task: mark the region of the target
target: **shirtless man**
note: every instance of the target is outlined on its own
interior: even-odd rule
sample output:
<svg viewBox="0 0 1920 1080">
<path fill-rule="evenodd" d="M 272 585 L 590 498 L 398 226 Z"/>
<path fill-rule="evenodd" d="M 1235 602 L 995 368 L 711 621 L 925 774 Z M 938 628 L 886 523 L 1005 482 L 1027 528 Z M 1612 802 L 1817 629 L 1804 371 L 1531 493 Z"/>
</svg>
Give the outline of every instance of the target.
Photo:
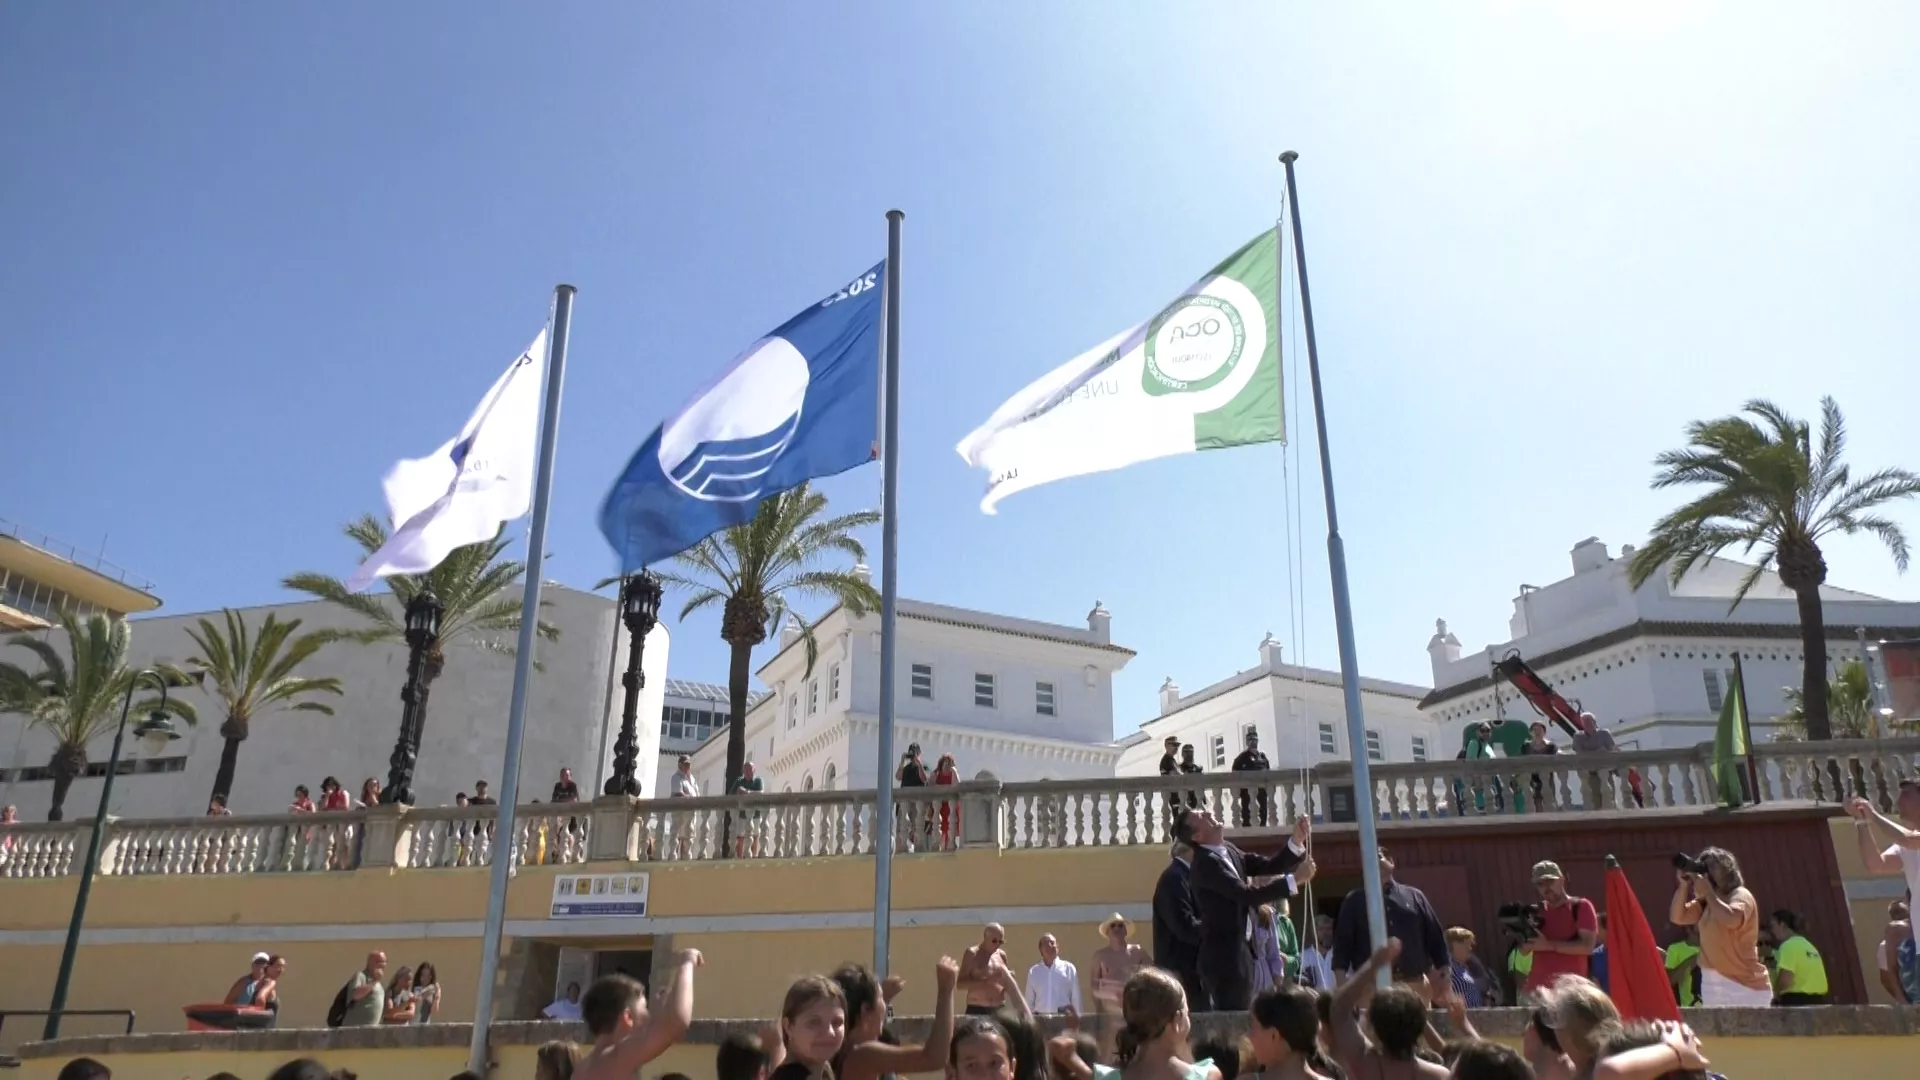
<svg viewBox="0 0 1920 1080">
<path fill-rule="evenodd" d="M 1390 969 L 1403 944 L 1396 937 L 1380 948 L 1335 992 L 1332 1003 L 1334 1056 L 1349 1076 L 1393 1080 L 1448 1080 L 1448 1068 L 1416 1057 L 1415 1052 L 1427 1028 L 1427 1005 L 1420 993 L 1405 983 L 1375 991 L 1375 972 L 1384 967 Z M 1370 1041 L 1363 1032 L 1359 1015 L 1363 1006 L 1374 1037 Z"/>
<path fill-rule="evenodd" d="M 1003 970 L 1007 967 L 1004 949 L 1005 932 L 1001 924 L 991 923 L 984 926 L 981 942 L 965 951 L 960 962 L 958 986 L 966 992 L 965 1015 L 990 1015 L 1006 1002 L 1004 982 L 996 968 Z"/>
<path fill-rule="evenodd" d="M 1099 1014 L 1116 1017 L 1122 1016 L 1121 998 L 1124 985 L 1133 973 L 1152 964 L 1144 946 L 1129 942 L 1130 923 L 1117 912 L 1101 924 L 1100 931 L 1108 943 L 1093 954 L 1091 962 L 1091 977 L 1095 1009 Z M 1102 1050 L 1111 1052 L 1112 1035 L 1121 1025 L 1115 1022 L 1103 1025 Z"/>
<path fill-rule="evenodd" d="M 690 949 L 679 952 L 667 991 L 661 997 L 658 1013 L 649 1014 L 645 986 L 630 977 L 618 974 L 597 979 L 582 999 L 580 1011 L 594 1042 L 574 1067 L 573 1080 L 633 1080 L 644 1066 L 681 1040 L 691 1021 L 694 990 L 694 970 L 704 962 L 699 950 Z"/>
</svg>

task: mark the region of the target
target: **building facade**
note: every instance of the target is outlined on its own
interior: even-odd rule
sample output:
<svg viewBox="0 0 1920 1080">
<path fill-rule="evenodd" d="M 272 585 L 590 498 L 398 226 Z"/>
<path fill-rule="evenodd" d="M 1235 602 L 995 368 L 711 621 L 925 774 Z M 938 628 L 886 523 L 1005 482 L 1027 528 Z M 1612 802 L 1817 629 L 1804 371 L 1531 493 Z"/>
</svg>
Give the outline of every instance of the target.
<svg viewBox="0 0 1920 1080">
<path fill-rule="evenodd" d="M 1491 664 L 1515 652 L 1561 695 L 1596 717 L 1623 749 L 1668 749 L 1710 741 L 1738 653 L 1755 740 L 1769 739 L 1789 705 L 1783 691 L 1801 685 L 1803 657 L 1796 600 L 1774 572 L 1762 573 L 1737 608 L 1731 602 L 1753 567 L 1727 559 L 1711 559 L 1696 567 L 1675 587 L 1663 572 L 1633 590 L 1626 577 L 1634 547 L 1625 545 L 1616 558 L 1599 539 L 1588 538 L 1571 548 L 1572 576 L 1543 587 L 1524 585 L 1513 602 L 1509 639 L 1468 653 L 1440 619 L 1428 644 L 1435 686 L 1420 707 L 1446 731 L 1451 750 L 1457 750 L 1467 723 L 1481 719 L 1532 719 L 1535 714 L 1510 685 L 1491 678 Z M 1829 671 L 1863 656 L 1856 627 L 1865 629 L 1867 641 L 1920 637 L 1920 604 L 1894 601 L 1832 586 L 1822 586 Z"/>
<path fill-rule="evenodd" d="M 83 617 L 98 612 L 120 617 L 154 610 L 162 606 L 150 583 L 97 556 L 85 556 L 72 546 L 0 518 L 0 631 L 36 631 L 57 625 L 60 610 L 70 610 Z"/>
<path fill-rule="evenodd" d="M 300 673 L 341 679 L 344 695 L 322 698 L 335 715 L 269 710 L 253 718 L 228 803 L 234 814 L 281 813 L 290 804 L 296 784 L 306 784 L 318 800 L 321 780 L 332 774 L 354 795 L 368 776 L 385 783 L 400 721 L 408 656 L 404 642 L 369 645 L 341 642 L 322 649 Z M 616 682 L 609 693 L 610 660 L 615 660 L 615 603 L 606 598 L 552 584 L 545 588 L 542 618 L 561 629 L 559 640 L 539 642 L 523 745 L 521 801 L 547 798 L 560 767 L 572 768 L 583 797 L 599 790 L 608 774 L 623 700 Z M 510 637 L 450 645 L 445 671 L 431 687 L 414 785 L 418 806 L 445 805 L 483 778 L 499 792 L 514 665 Z M 176 742 L 128 738 L 113 793 L 113 815 L 159 818 L 204 814 L 223 746 L 219 703 L 200 688 L 185 688 L 200 717 Z M 15 715 L 0 715 L 0 804 L 16 804 L 24 821 L 42 819 L 50 802 L 53 740 Z M 187 633 L 203 617 L 222 627 L 219 611 L 142 619 L 131 622 L 130 665 L 182 664 L 197 650 Z M 663 623 L 650 634 L 643 658 L 646 686 L 640 698 L 640 783 L 652 796 L 670 635 Z M 352 614 L 320 600 L 241 609 L 251 628 L 268 616 L 302 620 L 301 632 L 360 625 Z M 109 729 L 88 744 L 89 769 L 68 794 L 68 817 L 92 816 L 114 735 Z M 33 666 L 31 654 L 8 648 L 8 660 Z M 617 662 L 624 667 L 627 632 L 621 629 Z"/>
<path fill-rule="evenodd" d="M 731 715 L 728 688 L 724 685 L 669 678 L 665 684 L 659 728 L 659 744 L 654 787 L 647 790 L 666 792 L 680 756 L 690 755 L 716 733 L 727 729 Z M 767 694 L 764 690 L 749 693 L 749 706 Z"/>
<path fill-rule="evenodd" d="M 895 748 L 901 755 L 916 742 L 930 771 L 942 754 L 952 753 L 961 777 L 1016 781 L 1111 776 L 1120 750 L 1113 743 L 1113 676 L 1135 655 L 1111 642 L 1109 612 L 1097 604 L 1084 625 L 1071 627 L 901 598 L 897 616 Z M 769 693 L 748 710 L 746 725 L 747 754 L 770 792 L 873 788 L 881 771 L 877 760 L 880 656 L 879 614 L 857 616 L 836 607 L 815 624 L 817 655 L 810 668 L 797 626 L 790 625 L 781 634 L 779 651 L 757 673 Z M 694 770 L 703 792 L 718 793 L 724 786 L 727 734 L 723 729 L 694 754 Z M 899 760 L 885 770 L 891 778 Z"/>
<path fill-rule="evenodd" d="M 1160 714 L 1141 724 L 1138 731 L 1125 739 L 1116 772 L 1123 777 L 1157 775 L 1165 739 L 1175 737 L 1195 747 L 1195 760 L 1207 772 L 1226 772 L 1252 732 L 1275 770 L 1305 769 L 1327 760 L 1352 760 L 1340 673 L 1283 662 L 1282 644 L 1269 635 L 1258 645 L 1258 665 L 1184 696 L 1170 677 L 1160 690 Z M 1423 761 L 1439 755 L 1442 748 L 1436 724 L 1418 711 L 1425 687 L 1363 677 L 1361 685 L 1366 737 L 1361 752 L 1371 761 Z"/>
</svg>

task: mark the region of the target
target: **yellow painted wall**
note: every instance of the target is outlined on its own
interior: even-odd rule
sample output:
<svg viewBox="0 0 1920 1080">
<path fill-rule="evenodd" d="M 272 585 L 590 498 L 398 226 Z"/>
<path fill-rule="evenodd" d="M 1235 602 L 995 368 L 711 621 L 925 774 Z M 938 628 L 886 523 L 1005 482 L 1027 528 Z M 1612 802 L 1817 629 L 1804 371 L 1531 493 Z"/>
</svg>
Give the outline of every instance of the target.
<svg viewBox="0 0 1920 1080">
<path fill-rule="evenodd" d="M 1893 1078 L 1914 1074 L 1913 1039 L 1893 1036 L 1820 1037 L 1714 1038 L 1705 1042 L 1714 1070 L 1739 1080 L 1803 1080 L 1810 1076 Z M 196 1080 L 225 1069 L 245 1080 L 264 1080 L 270 1071 L 296 1054 L 197 1053 L 104 1055 L 100 1058 L 118 1080 Z M 364 1080 L 445 1080 L 466 1067 L 464 1048 L 442 1047 L 433 1049 L 329 1052 L 316 1055 L 327 1067 L 352 1069 Z M 714 1050 L 708 1046 L 679 1046 L 642 1070 L 644 1080 L 652 1080 L 667 1072 L 681 1072 L 695 1080 L 714 1080 Z M 533 1075 L 533 1046 L 501 1047 L 495 1080 L 523 1080 Z M 21 1080 L 55 1080 L 63 1059 L 35 1059 L 16 1072 Z"/>
<path fill-rule="evenodd" d="M 141 1033 L 184 1030 L 183 1005 L 220 999 L 257 949 L 285 953 L 290 967 L 281 992 L 286 1026 L 318 1026 L 332 997 L 374 948 L 388 953 L 390 969 L 432 960 L 444 985 L 441 1017 L 450 1023 L 471 1020 L 479 958 L 479 936 L 372 939 L 352 932 L 353 924 L 483 920 L 488 881 L 485 869 L 420 871 L 369 870 L 343 874 L 98 878 L 89 904 L 88 929 L 275 925 L 340 927 L 338 941 L 88 944 L 80 951 L 69 999 L 71 1008 L 133 1008 Z M 916 911 L 1069 905 L 1113 906 L 1146 902 L 1166 855 L 1160 848 L 1042 851 L 972 850 L 896 860 L 892 967 L 911 981 L 899 1007 L 910 1014 L 932 1011 L 931 972 L 940 954 L 956 956 L 979 939 L 977 925 L 915 926 Z M 651 913 L 662 918 L 872 910 L 872 860 L 836 859 L 649 866 Z M 870 930 L 801 930 L 675 934 L 674 947 L 700 947 L 710 961 L 698 980 L 697 1015 L 704 1018 L 758 1016 L 773 1013 L 793 976 L 873 956 Z M 71 908 L 75 879 L 0 881 L 0 930 L 64 931 Z M 59 961 L 59 944 L 0 947 L 0 1009 L 45 1009 Z M 1089 925 L 1008 925 L 1009 953 L 1018 972 L 1037 960 L 1037 937 L 1051 931 L 1086 979 L 1089 955 L 1103 943 Z M 558 867 L 522 869 L 509 893 L 509 920 L 544 919 Z M 37 1037 L 38 1025 L 23 1017 L 0 1029 L 0 1051 Z M 64 1025 L 68 1034 L 105 1034 L 119 1029 L 108 1019 L 73 1018 Z"/>
</svg>

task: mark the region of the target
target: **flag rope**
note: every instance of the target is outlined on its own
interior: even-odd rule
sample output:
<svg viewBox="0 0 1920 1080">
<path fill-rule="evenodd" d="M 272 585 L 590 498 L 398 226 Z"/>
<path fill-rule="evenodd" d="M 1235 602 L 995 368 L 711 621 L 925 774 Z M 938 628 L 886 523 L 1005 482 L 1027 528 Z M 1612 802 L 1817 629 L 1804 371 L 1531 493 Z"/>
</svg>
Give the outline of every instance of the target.
<svg viewBox="0 0 1920 1080">
<path fill-rule="evenodd" d="M 1283 384 L 1282 416 L 1290 399 L 1293 409 L 1292 423 L 1283 425 L 1289 437 L 1282 441 L 1282 474 L 1283 533 L 1285 541 L 1288 608 L 1288 633 L 1297 656 L 1295 663 L 1304 668 L 1307 662 L 1306 637 L 1307 620 L 1304 608 L 1304 560 L 1301 550 L 1302 511 L 1297 463 L 1298 443 L 1290 436 L 1299 427 L 1298 394 L 1285 392 L 1288 386 L 1298 388 L 1298 301 L 1288 302 L 1293 294 L 1289 236 L 1283 217 L 1276 219 L 1276 258 L 1280 265 L 1280 292 L 1277 315 L 1285 322 L 1292 341 L 1279 360 L 1283 372 L 1290 357 L 1294 365 L 1290 384 Z M 1300 722 L 1309 728 L 1300 771 L 1305 813 L 1311 816 L 1315 735 L 1308 716 L 1306 699 L 1302 697 Z M 1316 911 L 1311 879 L 1302 887 L 1304 936 L 1313 934 Z M 1276 345 L 1281 341 L 1281 327 L 1276 327 Z"/>
</svg>

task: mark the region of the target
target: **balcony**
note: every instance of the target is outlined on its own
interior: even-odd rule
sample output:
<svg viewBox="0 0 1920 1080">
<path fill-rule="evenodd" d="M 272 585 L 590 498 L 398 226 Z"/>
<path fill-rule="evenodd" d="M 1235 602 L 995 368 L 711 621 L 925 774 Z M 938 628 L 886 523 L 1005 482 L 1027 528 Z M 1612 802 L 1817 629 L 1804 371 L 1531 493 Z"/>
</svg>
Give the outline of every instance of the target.
<svg viewBox="0 0 1920 1080">
<path fill-rule="evenodd" d="M 98 872 L 106 877 L 324 874 L 374 868 L 421 871 L 490 866 L 503 851 L 515 867 L 610 861 L 666 863 L 829 858 L 872 855 L 877 833 L 876 793 L 870 790 L 648 800 L 613 797 L 561 808 L 549 803 L 520 807 L 510 838 L 500 838 L 491 808 L 376 808 L 346 813 L 109 821 Z M 1170 841 L 1169 808 L 1177 802 L 1210 809 L 1230 823 L 1257 817 L 1263 797 L 1273 831 L 1302 814 L 1335 826 L 1354 820 L 1351 766 L 1336 763 L 1305 773 L 1251 773 L 1004 784 L 988 782 L 896 792 L 894 850 L 906 856 L 970 848 L 1021 850 L 1164 845 Z M 1681 750 L 1375 765 L 1370 772 L 1379 822 L 1498 823 L 1548 815 L 1625 816 L 1709 810 L 1718 804 L 1710 746 Z M 1754 755 L 1760 805 L 1836 805 L 1857 795 L 1890 812 L 1900 779 L 1915 775 L 1920 738 L 1765 744 Z M 91 821 L 8 826 L 0 830 L 0 878 L 58 878 L 80 873 Z"/>
</svg>

